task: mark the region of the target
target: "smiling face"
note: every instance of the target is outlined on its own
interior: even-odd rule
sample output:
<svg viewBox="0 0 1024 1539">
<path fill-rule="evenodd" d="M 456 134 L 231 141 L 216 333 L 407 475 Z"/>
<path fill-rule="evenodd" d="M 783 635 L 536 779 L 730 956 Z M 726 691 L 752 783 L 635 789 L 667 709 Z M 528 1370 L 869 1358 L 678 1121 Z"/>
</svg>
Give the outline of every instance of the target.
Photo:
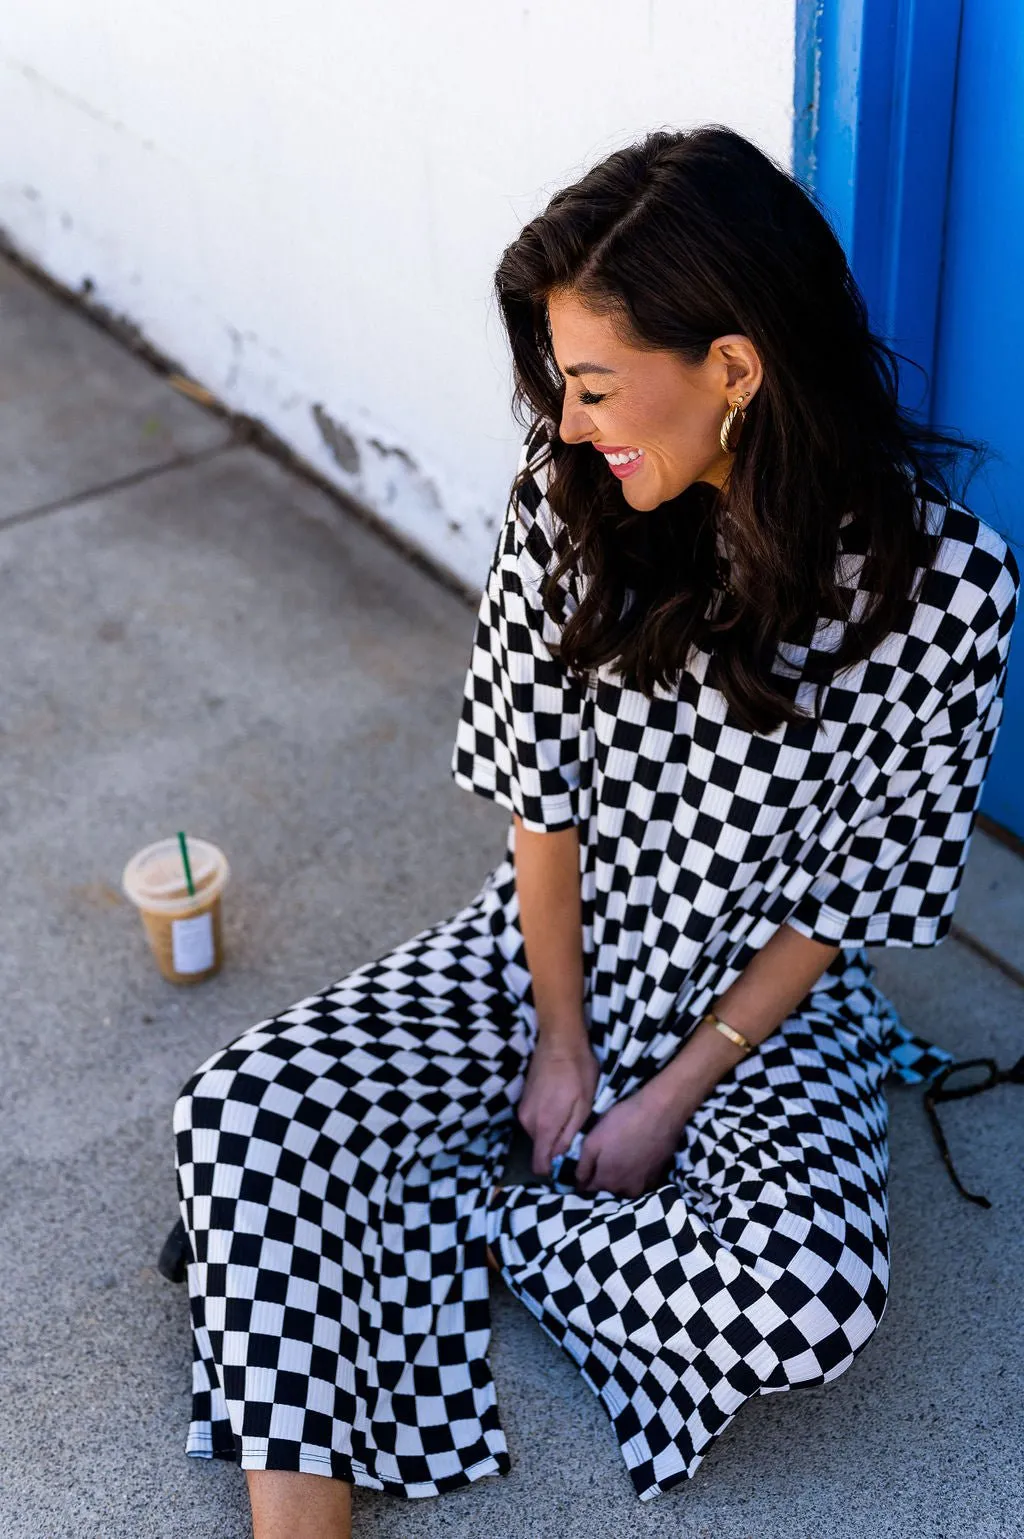
<svg viewBox="0 0 1024 1539">
<path fill-rule="evenodd" d="M 763 377 L 760 360 L 748 338 L 735 333 L 715 339 L 702 363 L 690 366 L 678 353 L 629 344 L 615 328 L 612 317 L 599 315 L 586 308 L 573 293 L 561 290 L 548 298 L 548 315 L 556 366 L 567 382 L 558 434 L 565 443 L 589 444 L 604 455 L 609 473 L 621 480 L 624 499 L 636 510 L 647 511 L 677 496 L 698 480 L 722 487 L 734 457 L 721 451 L 720 430 L 731 404 L 744 393 L 743 410 L 749 406 Z"/>
</svg>

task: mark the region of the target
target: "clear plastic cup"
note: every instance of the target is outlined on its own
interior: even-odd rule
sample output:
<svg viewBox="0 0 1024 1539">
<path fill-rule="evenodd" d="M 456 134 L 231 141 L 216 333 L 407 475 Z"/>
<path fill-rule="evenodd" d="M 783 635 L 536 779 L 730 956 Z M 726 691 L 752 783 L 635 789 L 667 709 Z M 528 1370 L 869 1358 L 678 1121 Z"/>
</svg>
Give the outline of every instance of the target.
<svg viewBox="0 0 1024 1539">
<path fill-rule="evenodd" d="M 153 955 L 163 977 L 174 983 L 189 984 L 206 980 L 219 970 L 223 960 L 221 897 L 230 875 L 229 863 L 220 848 L 207 840 L 185 836 L 195 895 L 189 894 L 178 837 L 164 838 L 139 850 L 126 865 L 122 877 L 122 889 L 139 910 Z"/>
</svg>

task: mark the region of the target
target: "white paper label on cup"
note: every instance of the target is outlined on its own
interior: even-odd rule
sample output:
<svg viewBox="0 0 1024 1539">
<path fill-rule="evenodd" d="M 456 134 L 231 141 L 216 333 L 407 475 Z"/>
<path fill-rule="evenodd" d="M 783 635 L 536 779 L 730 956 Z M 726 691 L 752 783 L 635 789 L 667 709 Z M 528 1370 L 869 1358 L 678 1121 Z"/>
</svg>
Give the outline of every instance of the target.
<svg viewBox="0 0 1024 1539">
<path fill-rule="evenodd" d="M 213 966 L 215 953 L 214 948 L 212 909 L 194 918 L 172 920 L 172 945 L 174 970 L 181 974 L 199 973 Z"/>
</svg>

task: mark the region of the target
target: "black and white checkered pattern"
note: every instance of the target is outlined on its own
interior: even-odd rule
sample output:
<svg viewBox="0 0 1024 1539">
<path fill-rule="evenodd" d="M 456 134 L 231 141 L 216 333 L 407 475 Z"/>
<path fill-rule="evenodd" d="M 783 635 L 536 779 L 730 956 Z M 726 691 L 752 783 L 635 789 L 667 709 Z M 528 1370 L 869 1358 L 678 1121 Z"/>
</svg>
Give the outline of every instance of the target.
<svg viewBox="0 0 1024 1539">
<path fill-rule="evenodd" d="M 887 1202 L 887 1105 L 880 1085 L 887 1071 L 886 1012 L 863 957 L 840 958 L 804 1006 L 718 1084 L 687 1125 L 670 1180 L 638 1199 L 574 1195 L 564 1161 L 556 1193 L 514 1188 L 490 1205 L 487 1231 L 507 1281 L 597 1392 L 610 1417 L 638 1496 L 648 1501 L 693 1475 L 712 1441 L 749 1397 L 830 1381 L 843 1372 L 867 1343 L 886 1307 L 889 1270 Z"/>
<path fill-rule="evenodd" d="M 479 903 L 255 1027 L 205 1061 L 183 1088 L 174 1109 L 179 1195 L 194 1258 L 187 1267 L 194 1333 L 193 1416 L 187 1452 L 234 1459 L 246 1468 L 278 1468 L 325 1474 L 409 1496 L 432 1495 L 509 1467 L 485 1355 L 490 1334 L 483 1203 L 505 1156 L 530 1044 L 505 979 L 484 903 Z"/>
<path fill-rule="evenodd" d="M 451 769 L 455 781 L 518 812 L 529 829 L 579 828 L 586 1016 L 601 1070 L 593 1114 L 550 1180 L 488 1193 L 502 1171 L 537 1023 L 517 912 L 512 824 L 504 858 L 463 910 L 241 1035 L 194 1071 L 173 1109 L 180 1200 L 194 1255 L 188 1271 L 194 1345 L 194 1404 L 187 1451 L 256 1468 L 303 1469 L 411 1497 L 435 1494 L 509 1468 L 486 1356 L 489 1332 L 485 1244 L 492 1243 L 508 1284 L 574 1361 L 607 1408 L 638 1495 L 647 1500 L 688 1477 L 744 1399 L 838 1376 L 867 1342 L 885 1306 L 888 1271 L 884 1076 L 926 1080 L 952 1055 L 913 1036 L 875 984 L 865 945 L 929 946 L 947 933 L 1001 708 L 1019 576 L 1006 544 L 963 507 L 928 504 L 942 545 L 905 628 L 829 688 L 823 721 L 756 736 L 737 727 L 698 653 L 675 689 L 646 700 L 603 668 L 585 689 L 561 668 L 538 592 L 554 532 L 539 466 L 508 510 L 479 610 Z M 687 1126 L 670 1181 L 637 1199 L 577 1194 L 571 1178 L 582 1139 L 594 1120 L 668 1061 L 702 1015 L 782 922 L 843 949 L 795 1014 L 722 1080 Z M 855 588 L 858 562 L 851 529 L 843 557 Z M 782 665 L 799 669 L 807 654 L 790 644 Z M 533 465 L 537 434 L 525 444 L 521 466 Z M 832 645 L 824 626 L 807 647 Z"/>
</svg>

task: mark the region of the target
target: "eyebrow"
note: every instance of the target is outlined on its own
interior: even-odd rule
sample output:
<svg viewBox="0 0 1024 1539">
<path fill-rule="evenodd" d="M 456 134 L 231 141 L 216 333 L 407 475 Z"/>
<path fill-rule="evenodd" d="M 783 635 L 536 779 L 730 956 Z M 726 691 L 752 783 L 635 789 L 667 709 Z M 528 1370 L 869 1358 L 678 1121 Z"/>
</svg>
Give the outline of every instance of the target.
<svg viewBox="0 0 1024 1539">
<path fill-rule="evenodd" d="M 575 377 L 585 373 L 614 374 L 616 370 L 594 363 L 585 361 L 566 367 L 565 374 Z"/>
</svg>

